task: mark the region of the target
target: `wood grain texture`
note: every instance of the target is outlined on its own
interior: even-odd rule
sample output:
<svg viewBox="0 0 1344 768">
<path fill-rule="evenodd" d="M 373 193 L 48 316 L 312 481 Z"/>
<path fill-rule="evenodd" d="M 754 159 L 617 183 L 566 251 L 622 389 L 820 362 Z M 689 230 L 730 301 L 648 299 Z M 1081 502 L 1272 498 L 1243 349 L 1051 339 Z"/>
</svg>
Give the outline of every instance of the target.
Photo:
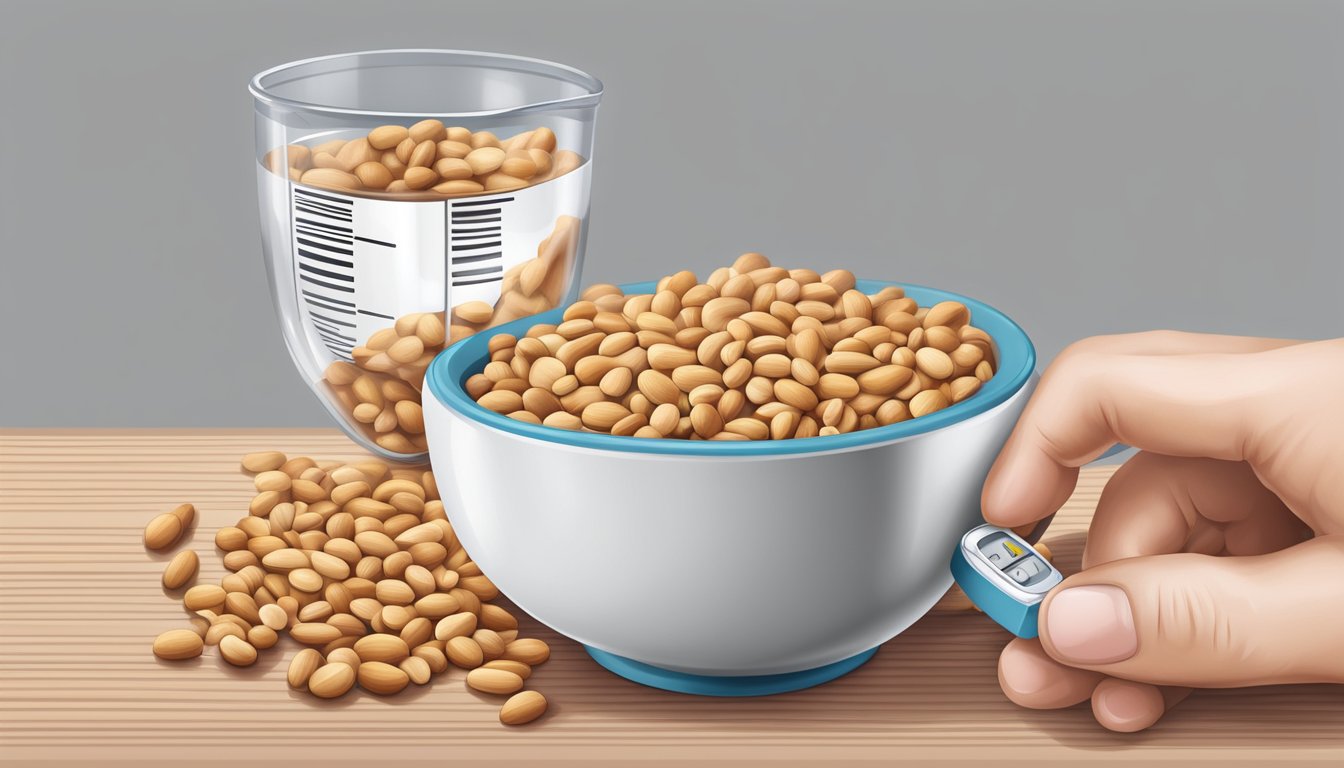
<svg viewBox="0 0 1344 768">
<path fill-rule="evenodd" d="M 186 623 L 176 594 L 165 594 L 158 577 L 171 553 L 146 553 L 140 540 L 143 525 L 154 515 L 190 500 L 200 513 L 187 542 L 201 555 L 201 579 L 217 580 L 224 572 L 212 540 L 214 530 L 239 518 L 252 494 L 251 482 L 237 464 L 244 452 L 267 449 L 324 459 L 352 459 L 364 455 L 335 430 L 67 431 L 0 431 L 0 761 L 16 764 L 55 763 L 236 765 L 252 760 L 319 759 L 325 765 L 365 765 L 402 760 L 593 763 L 682 762 L 793 764 L 965 761 L 1104 764 L 1139 759 L 1222 764 L 1344 760 L 1344 697 L 1338 687 L 1308 686 L 1197 693 L 1157 727 L 1131 737 L 1111 734 L 1096 726 L 1085 706 L 1051 713 L 1022 710 L 1005 701 L 996 682 L 996 657 L 1008 636 L 979 613 L 936 611 L 884 646 L 871 662 L 843 679 L 811 690 L 761 699 L 718 700 L 666 693 L 628 683 L 595 666 L 577 645 L 524 618 L 523 628 L 551 643 L 554 656 L 528 682 L 552 701 L 550 713 L 531 726 L 511 730 L 497 723 L 498 698 L 467 691 L 457 670 L 388 700 L 359 692 L 331 703 L 289 690 L 283 676 L 297 645 L 286 639 L 246 671 L 225 666 L 213 648 L 191 662 L 159 662 L 149 652 L 155 634 Z M 1045 536 L 1064 572 L 1077 570 L 1086 525 L 1110 469 L 1084 469 L 1078 489 Z"/>
</svg>

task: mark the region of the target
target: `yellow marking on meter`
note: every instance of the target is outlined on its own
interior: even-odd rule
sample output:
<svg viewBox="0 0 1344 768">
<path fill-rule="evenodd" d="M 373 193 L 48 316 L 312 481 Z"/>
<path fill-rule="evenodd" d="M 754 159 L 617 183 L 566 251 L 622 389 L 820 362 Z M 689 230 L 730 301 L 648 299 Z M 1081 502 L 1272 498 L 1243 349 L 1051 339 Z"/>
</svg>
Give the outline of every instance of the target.
<svg viewBox="0 0 1344 768">
<path fill-rule="evenodd" d="M 1023 550 L 1018 547 L 1015 543 L 1010 540 L 1005 540 L 1003 544 L 1005 548 L 1013 557 L 1017 557 L 1023 554 Z"/>
</svg>

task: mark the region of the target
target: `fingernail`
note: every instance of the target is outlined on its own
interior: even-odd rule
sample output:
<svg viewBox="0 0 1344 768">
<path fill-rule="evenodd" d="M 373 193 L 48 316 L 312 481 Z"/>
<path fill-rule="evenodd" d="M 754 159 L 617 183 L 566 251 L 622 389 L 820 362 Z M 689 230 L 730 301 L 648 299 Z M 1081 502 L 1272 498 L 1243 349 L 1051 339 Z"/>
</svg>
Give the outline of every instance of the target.
<svg viewBox="0 0 1344 768">
<path fill-rule="evenodd" d="M 1053 597 L 1047 612 L 1046 623 L 1047 638 L 1057 657 L 1067 663 L 1092 665 L 1114 663 L 1130 658 L 1137 651 L 1138 641 L 1131 608 L 1126 593 L 1118 587 L 1107 585 L 1090 585 L 1065 589 Z"/>
<path fill-rule="evenodd" d="M 1122 732 L 1135 732 L 1152 726 L 1166 711 L 1163 693 L 1155 686 L 1111 679 L 1099 685 L 1093 694 L 1092 706 L 1095 717 L 1107 729 Z"/>
</svg>

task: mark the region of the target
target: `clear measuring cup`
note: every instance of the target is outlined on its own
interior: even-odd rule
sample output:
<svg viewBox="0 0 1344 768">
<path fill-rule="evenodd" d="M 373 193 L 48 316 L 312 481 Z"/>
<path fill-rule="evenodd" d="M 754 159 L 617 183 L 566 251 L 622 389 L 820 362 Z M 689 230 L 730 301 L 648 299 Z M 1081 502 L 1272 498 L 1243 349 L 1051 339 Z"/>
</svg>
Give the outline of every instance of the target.
<svg viewBox="0 0 1344 768">
<path fill-rule="evenodd" d="M 343 429 L 369 450 L 395 460 L 419 461 L 428 457 L 419 397 L 426 367 L 441 348 L 488 327 L 547 310 L 572 299 L 586 241 L 595 118 L 603 87 L 597 79 L 565 65 L 509 55 L 447 50 L 384 50 L 335 55 L 288 63 L 256 75 L 249 86 L 255 102 L 256 166 L 264 251 L 272 293 L 286 344 L 299 371 Z"/>
</svg>

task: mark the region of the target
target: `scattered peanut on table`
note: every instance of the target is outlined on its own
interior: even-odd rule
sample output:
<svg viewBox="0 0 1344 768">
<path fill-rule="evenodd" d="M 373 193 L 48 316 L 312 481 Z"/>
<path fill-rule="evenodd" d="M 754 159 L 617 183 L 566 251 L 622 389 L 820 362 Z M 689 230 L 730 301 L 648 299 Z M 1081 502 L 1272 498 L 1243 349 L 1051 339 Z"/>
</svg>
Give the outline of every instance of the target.
<svg viewBox="0 0 1344 768">
<path fill-rule="evenodd" d="M 545 698 L 531 690 L 520 693 L 533 668 L 549 659 L 549 646 L 539 639 L 519 638 L 517 618 L 493 602 L 500 592 L 463 549 L 444 513 L 432 471 L 389 467 L 376 459 L 347 464 L 267 452 L 245 455 L 242 466 L 254 475 L 255 495 L 245 516 L 214 534 L 229 573 L 216 584 L 196 584 L 183 594 L 183 606 L 194 615 L 192 629 L 171 629 L 154 639 L 153 654 L 167 660 L 195 658 L 208 645 L 218 645 L 221 658 L 235 666 L 249 666 L 285 632 L 306 647 L 293 656 L 287 674 L 288 684 L 322 698 L 337 698 L 357 686 L 377 695 L 392 695 L 411 685 L 424 685 L 453 666 L 468 670 L 466 681 L 475 690 L 500 695 L 515 694 L 501 708 L 500 720 L 509 725 L 532 721 L 546 710 Z M 147 528 L 146 547 L 165 550 L 181 538 L 185 504 Z M 165 571 L 165 583 L 184 585 L 195 571 L 195 554 Z"/>
<path fill-rule="evenodd" d="M 162 585 L 168 589 L 177 589 L 184 586 L 195 578 L 199 567 L 199 558 L 193 550 L 183 550 L 173 557 L 165 568 L 162 577 Z"/>
<path fill-rule="evenodd" d="M 148 549 L 159 551 L 170 549 L 178 543 L 186 529 L 191 525 L 195 517 L 195 507 L 190 504 L 182 504 L 170 512 L 161 514 L 152 519 L 147 525 L 144 532 L 144 544 Z"/>
<path fill-rule="evenodd" d="M 762 255 L 750 252 L 701 281 L 687 270 L 662 278 L 653 294 L 626 296 L 614 285 L 593 285 L 565 310 L 560 324 L 536 324 L 520 339 L 504 333 L 489 340 L 490 362 L 465 382 L 466 390 L 481 406 L 521 421 L 559 428 L 647 438 L 758 440 L 826 436 L 879 427 L 930 414 L 974 396 L 995 371 L 993 341 L 986 332 L 972 325 L 969 308 L 952 300 L 922 308 L 895 285 L 870 295 L 856 289 L 855 277 L 845 269 L 826 272 L 775 267 Z"/>
</svg>

